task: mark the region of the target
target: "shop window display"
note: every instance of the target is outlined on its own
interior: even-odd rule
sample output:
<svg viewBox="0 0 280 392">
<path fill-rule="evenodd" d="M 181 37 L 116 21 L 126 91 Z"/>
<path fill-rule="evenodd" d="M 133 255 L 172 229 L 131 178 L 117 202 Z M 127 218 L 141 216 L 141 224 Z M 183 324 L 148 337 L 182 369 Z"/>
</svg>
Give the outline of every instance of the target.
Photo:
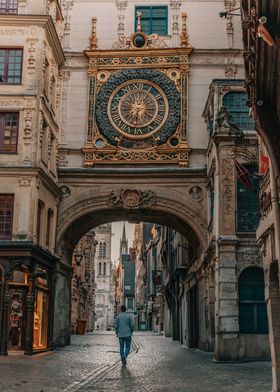
<svg viewBox="0 0 280 392">
<path fill-rule="evenodd" d="M 48 344 L 48 311 L 49 303 L 48 282 L 48 278 L 47 273 L 44 269 L 38 268 L 37 270 L 36 287 L 36 291 L 34 309 L 34 327 L 33 342 L 33 346 L 35 350 L 46 349 Z"/>
</svg>

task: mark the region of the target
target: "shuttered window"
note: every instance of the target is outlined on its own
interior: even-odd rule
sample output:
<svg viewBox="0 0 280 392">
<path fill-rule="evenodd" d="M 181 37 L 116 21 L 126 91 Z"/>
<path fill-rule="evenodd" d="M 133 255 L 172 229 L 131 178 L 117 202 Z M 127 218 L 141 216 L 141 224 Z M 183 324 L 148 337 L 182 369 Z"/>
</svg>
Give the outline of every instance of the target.
<svg viewBox="0 0 280 392">
<path fill-rule="evenodd" d="M 255 129 L 254 119 L 249 116 L 249 109 L 246 104 L 247 98 L 247 94 L 242 92 L 229 92 L 224 96 L 223 100 L 223 104 L 231 116 L 234 122 L 240 129 L 253 130 Z"/>
<path fill-rule="evenodd" d="M 268 325 L 266 305 L 264 297 L 264 281 L 263 270 L 259 268 L 253 267 L 244 270 L 239 279 L 239 325 L 241 333 L 257 333 L 264 334 L 268 333 Z"/>
<path fill-rule="evenodd" d="M 137 31 L 137 12 L 140 11 L 142 15 L 141 17 L 141 21 L 142 31 L 146 34 L 150 35 L 148 34 L 168 35 L 168 6 L 136 6 L 135 9 L 135 31 Z"/>
</svg>

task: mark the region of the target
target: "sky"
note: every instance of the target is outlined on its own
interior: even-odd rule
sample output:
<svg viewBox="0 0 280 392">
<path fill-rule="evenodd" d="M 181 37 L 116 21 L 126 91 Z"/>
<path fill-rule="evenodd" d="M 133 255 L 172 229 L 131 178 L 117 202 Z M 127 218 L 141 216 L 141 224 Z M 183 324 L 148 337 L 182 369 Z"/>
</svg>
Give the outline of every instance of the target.
<svg viewBox="0 0 280 392">
<path fill-rule="evenodd" d="M 111 255 L 112 261 L 117 261 L 119 257 L 120 241 L 122 235 L 123 225 L 124 222 L 112 222 L 112 231 L 113 235 L 112 238 L 112 242 Z M 134 224 L 131 224 L 127 222 L 125 222 L 126 231 L 126 235 L 128 239 L 128 250 L 132 245 L 132 244 L 134 233 Z"/>
</svg>

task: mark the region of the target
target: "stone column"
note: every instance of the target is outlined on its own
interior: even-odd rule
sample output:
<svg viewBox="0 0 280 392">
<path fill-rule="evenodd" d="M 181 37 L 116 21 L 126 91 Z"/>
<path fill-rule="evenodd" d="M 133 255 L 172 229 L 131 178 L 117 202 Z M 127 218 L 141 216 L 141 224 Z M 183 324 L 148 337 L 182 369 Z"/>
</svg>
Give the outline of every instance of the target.
<svg viewBox="0 0 280 392">
<path fill-rule="evenodd" d="M 234 165 L 229 152 L 229 145 L 232 139 L 221 134 L 221 138 L 218 142 L 219 163 L 218 168 L 219 174 L 218 179 L 219 183 L 215 206 L 218 223 L 218 229 L 216 235 L 216 251 L 215 274 L 216 289 L 215 314 L 215 360 L 238 360 L 238 342 L 239 332 L 237 290 L 236 263 L 236 247 L 238 240 L 235 234 L 235 227 L 236 183 L 235 178 Z"/>
</svg>

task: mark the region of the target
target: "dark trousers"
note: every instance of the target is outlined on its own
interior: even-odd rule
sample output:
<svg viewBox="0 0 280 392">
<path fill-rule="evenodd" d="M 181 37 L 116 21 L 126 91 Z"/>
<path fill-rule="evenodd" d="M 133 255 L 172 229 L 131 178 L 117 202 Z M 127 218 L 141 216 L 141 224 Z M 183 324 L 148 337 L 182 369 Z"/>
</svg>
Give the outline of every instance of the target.
<svg viewBox="0 0 280 392">
<path fill-rule="evenodd" d="M 120 350 L 120 354 L 121 358 L 127 357 L 130 351 L 131 343 L 131 336 L 127 337 L 121 337 L 119 338 Z"/>
</svg>

